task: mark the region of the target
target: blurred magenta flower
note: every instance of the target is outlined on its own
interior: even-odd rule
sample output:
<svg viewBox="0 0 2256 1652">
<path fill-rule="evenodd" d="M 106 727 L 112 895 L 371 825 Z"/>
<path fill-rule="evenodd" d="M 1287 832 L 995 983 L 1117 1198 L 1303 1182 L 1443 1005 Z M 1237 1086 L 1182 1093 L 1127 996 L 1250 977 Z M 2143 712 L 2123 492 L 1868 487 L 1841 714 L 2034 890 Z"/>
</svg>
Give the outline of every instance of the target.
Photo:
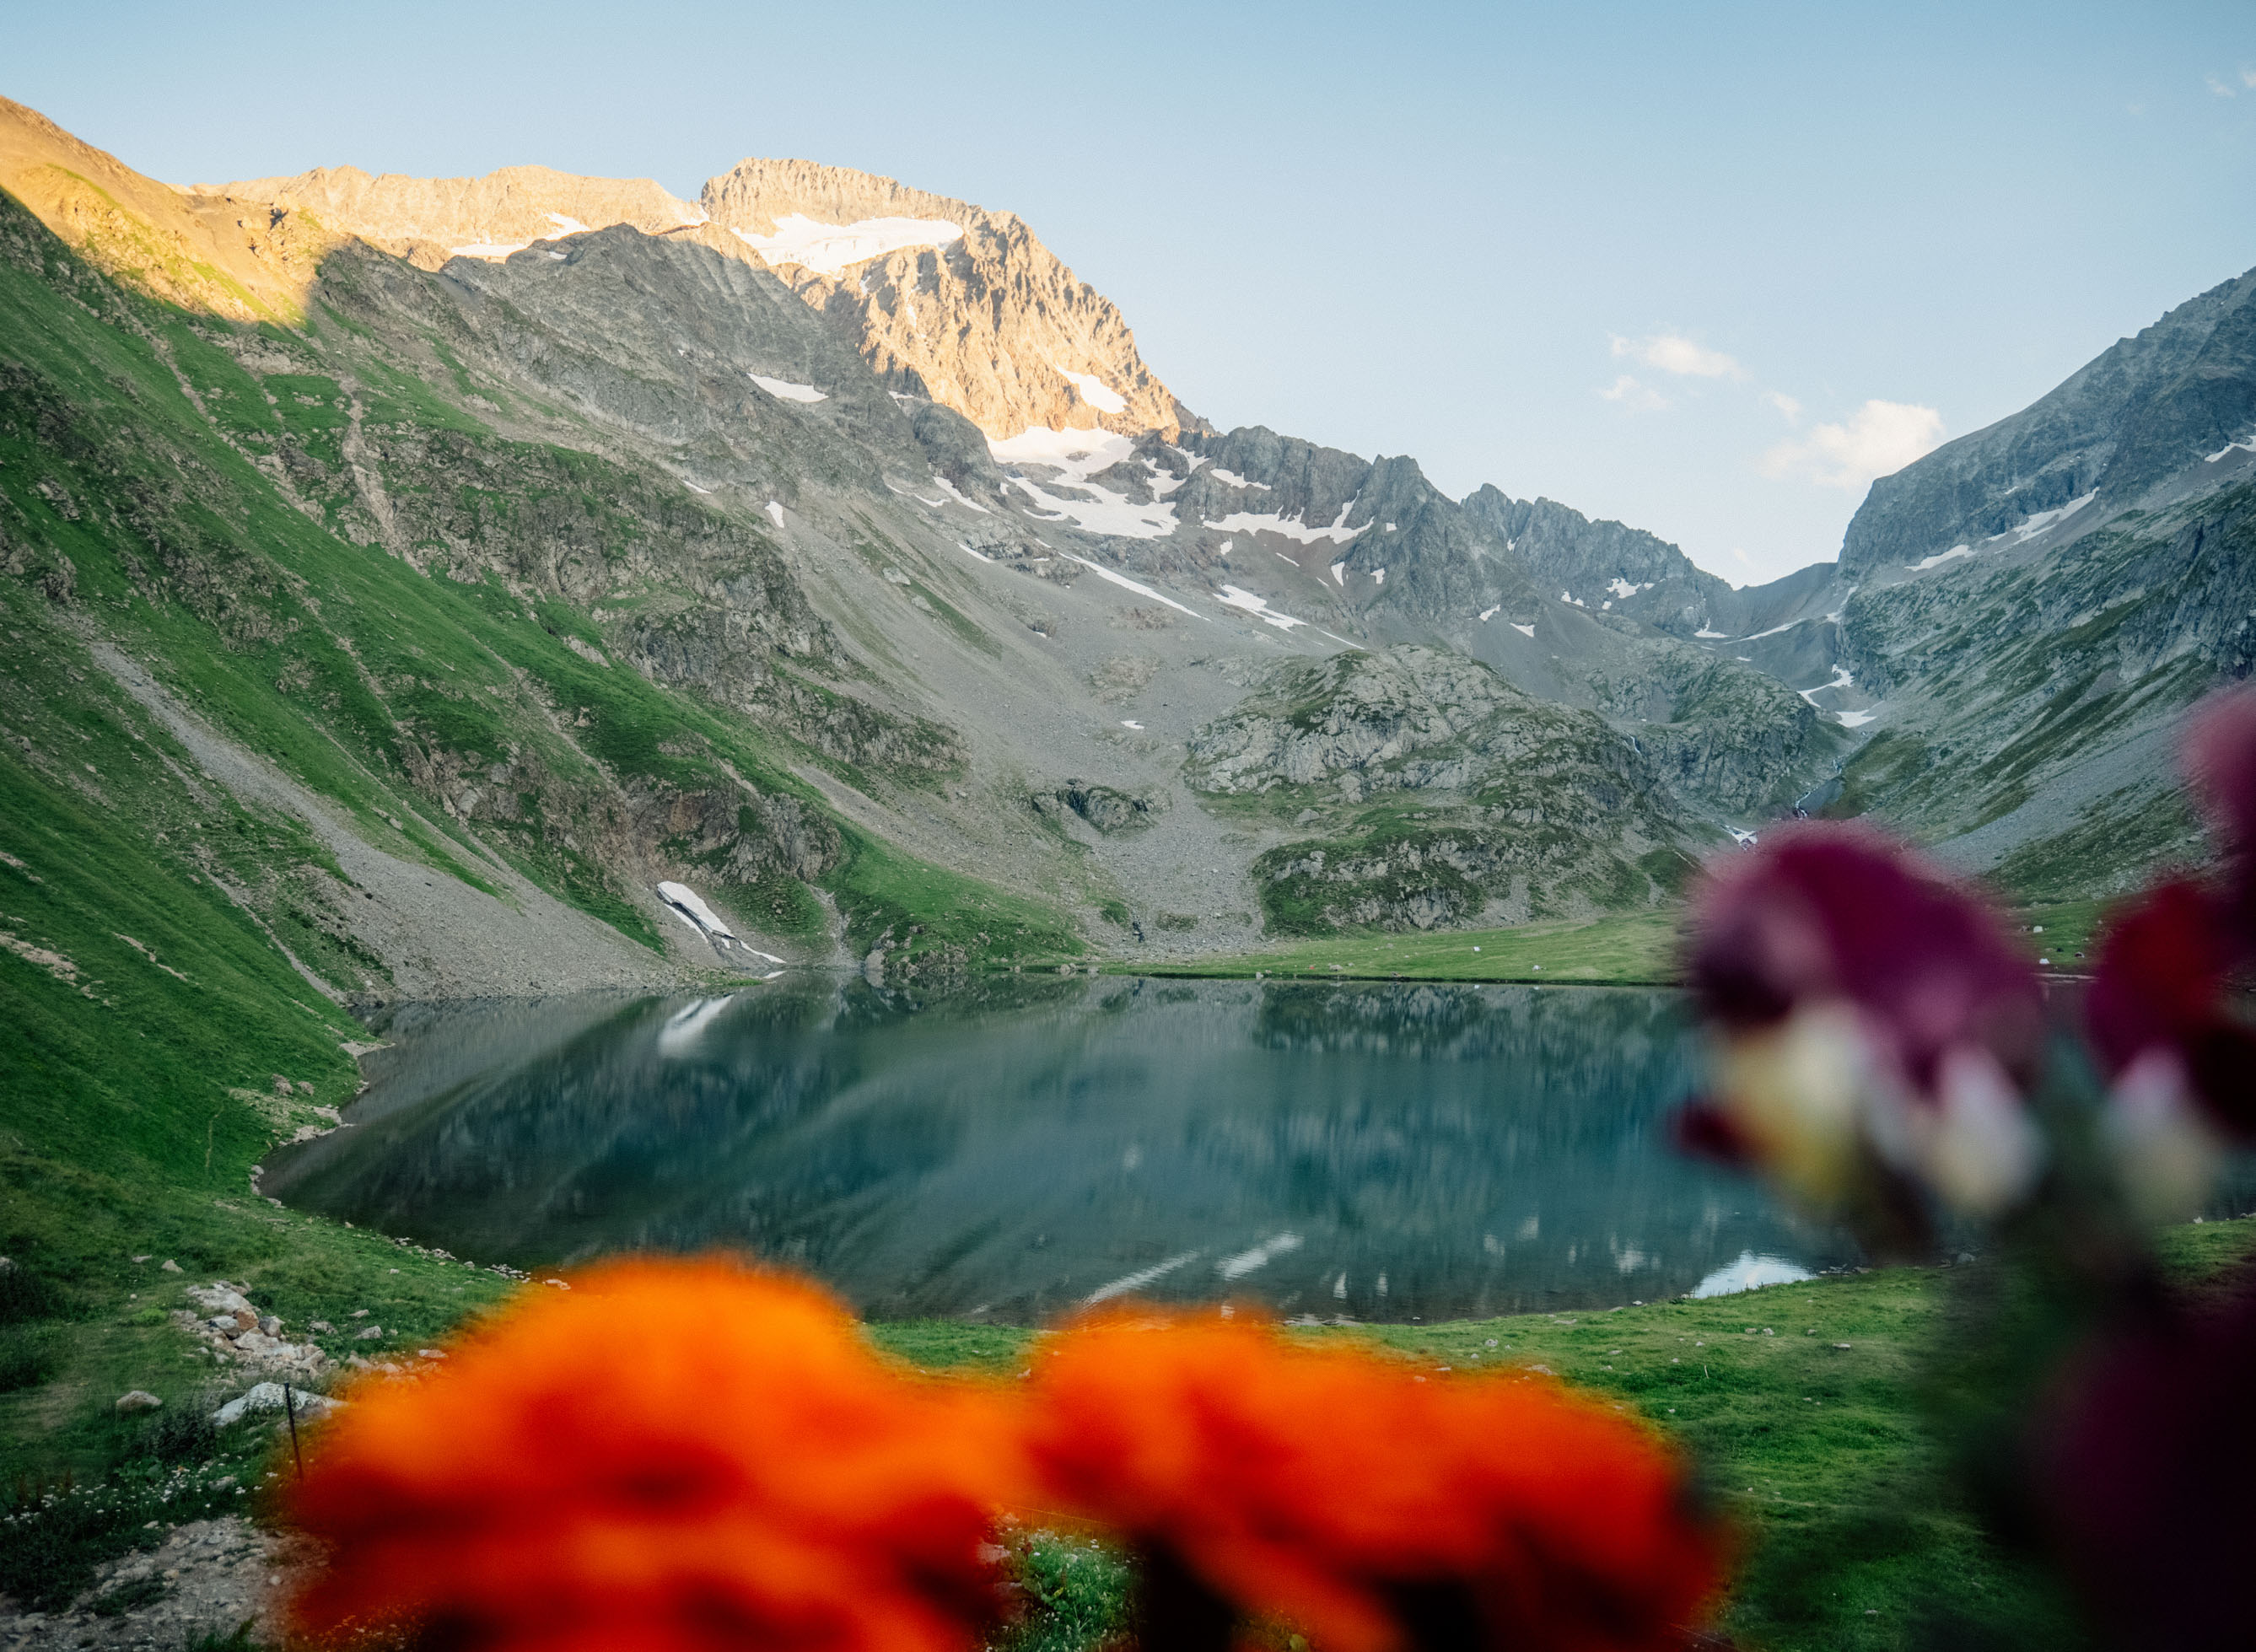
<svg viewBox="0 0 2256 1652">
<path fill-rule="evenodd" d="M 2185 749 L 2186 766 L 2196 791 L 2210 817 L 2224 856 L 2227 881 L 2227 901 L 2238 929 L 2245 939 L 2256 932 L 2256 690 L 2244 687 L 2214 695 L 2196 710 L 2189 727 Z"/>
<path fill-rule="evenodd" d="M 2124 1183 L 2136 1205 L 2156 1218 L 2188 1215 L 2206 1197 L 2231 1137 L 2256 1140 L 2256 1028 L 2245 1020 L 2234 984 L 2256 959 L 2256 694 L 2244 688 L 2216 697 L 2195 714 L 2186 744 L 2186 767 L 2210 817 L 2221 851 L 2220 875 L 2212 882 L 2180 879 L 2156 885 L 2110 920 L 2084 1014 L 2095 1055 L 2111 1082 L 2110 1129 Z"/>
<path fill-rule="evenodd" d="M 2066 1370 L 2034 1435 L 2038 1506 L 2045 1511 L 2069 1576 L 2119 1647 L 2208 1652 L 2247 1647 L 2253 1634 L 2245 1570 L 2256 1547 L 2256 1409 L 2247 1399 L 2256 1386 L 2256 1289 L 2245 1283 L 2234 1300 L 2205 1315 L 2147 1307 L 2140 1321 L 2094 1344 Z"/>
<path fill-rule="evenodd" d="M 1720 1035 L 1713 1098 L 1689 1109 L 1679 1126 L 1686 1144 L 1756 1165 L 1819 1211 L 1896 1222 L 1921 1185 L 1958 1211 L 1994 1216 L 2027 1194 L 2042 1164 L 2041 1140 L 2021 1105 L 2040 1063 L 2043 1037 L 2041 994 L 2034 969 L 1982 900 L 1901 844 L 1861 823 L 1814 823 L 1782 829 L 1752 852 L 1714 864 L 1694 902 L 1689 978 L 1699 1007 Z"/>
</svg>

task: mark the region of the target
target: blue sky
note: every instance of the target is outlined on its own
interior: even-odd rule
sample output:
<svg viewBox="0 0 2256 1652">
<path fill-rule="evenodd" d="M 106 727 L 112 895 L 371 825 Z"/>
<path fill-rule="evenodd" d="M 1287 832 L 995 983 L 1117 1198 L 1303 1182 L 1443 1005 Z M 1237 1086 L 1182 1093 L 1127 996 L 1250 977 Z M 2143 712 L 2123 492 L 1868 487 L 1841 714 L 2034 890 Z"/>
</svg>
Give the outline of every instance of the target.
<svg viewBox="0 0 2256 1652">
<path fill-rule="evenodd" d="M 1767 578 L 1831 554 L 1870 476 L 2021 407 L 2120 335 L 2256 262 L 2256 8 L 2247 4 L 1240 5 L 579 4 L 102 4 L 18 11 L 0 89 L 159 178 L 207 182 L 332 165 L 450 176 L 531 161 L 586 173 L 653 177 L 684 196 L 745 154 L 787 155 L 860 167 L 1020 215 L 1080 275 L 1120 303 L 1151 365 L 1186 403 L 1223 427 L 1254 422 L 1367 454 L 1411 454 L 1452 494 L 1487 482 L 1651 529 L 1733 581 Z"/>
</svg>

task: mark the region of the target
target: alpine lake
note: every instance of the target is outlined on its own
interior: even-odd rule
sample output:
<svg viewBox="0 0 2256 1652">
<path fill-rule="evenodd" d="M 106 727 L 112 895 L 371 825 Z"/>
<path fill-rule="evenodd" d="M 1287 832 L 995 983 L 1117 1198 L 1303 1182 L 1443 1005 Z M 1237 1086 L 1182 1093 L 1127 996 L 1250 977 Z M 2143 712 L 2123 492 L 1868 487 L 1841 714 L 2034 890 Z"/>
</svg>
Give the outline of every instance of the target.
<svg viewBox="0 0 2256 1652">
<path fill-rule="evenodd" d="M 556 1269 L 618 1252 L 730 1250 L 811 1272 L 872 1319 L 948 1317 L 1032 1324 L 1126 1295 L 1173 1303 L 1249 1301 L 1294 1319 L 1428 1321 L 1709 1295 L 1856 1262 L 1845 1235 L 1795 1219 L 1752 1181 L 1687 1158 L 1668 1143 L 1667 1114 L 1698 1083 L 1698 1042 L 1676 992 L 1644 989 L 1001 976 L 944 992 L 884 988 L 854 976 L 797 971 L 730 993 L 695 998 L 588 997 L 394 1007 L 377 1017 L 369 1086 L 338 1129 L 270 1156 L 261 1190 L 292 1204 L 482 1262 Z"/>
</svg>

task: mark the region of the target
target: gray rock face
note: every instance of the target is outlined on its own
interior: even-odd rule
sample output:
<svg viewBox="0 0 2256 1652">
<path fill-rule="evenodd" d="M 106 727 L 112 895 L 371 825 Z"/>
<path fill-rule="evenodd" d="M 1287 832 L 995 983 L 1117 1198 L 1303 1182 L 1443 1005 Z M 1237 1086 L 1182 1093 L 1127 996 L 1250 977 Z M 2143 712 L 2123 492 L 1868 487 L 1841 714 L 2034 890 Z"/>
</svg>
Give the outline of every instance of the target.
<svg viewBox="0 0 2256 1652">
<path fill-rule="evenodd" d="M 1170 808 L 1169 799 L 1164 791 L 1132 793 L 1103 785 L 1070 779 L 1052 790 L 1033 793 L 1031 800 L 1037 811 L 1054 816 L 1070 813 L 1100 832 L 1108 834 L 1150 826 Z"/>
<path fill-rule="evenodd" d="M 1632 744 L 1597 716 L 1535 701 L 1480 664 L 1444 650 L 1406 646 L 1274 667 L 1237 709 L 1193 736 L 1185 773 L 1191 786 L 1210 794 L 1257 800 L 1273 818 L 1322 833 L 1274 847 L 1256 860 L 1252 876 L 1272 930 L 1317 935 L 1349 926 L 1402 929 L 1594 909 L 1658 899 L 1691 865 L 1681 845 L 1692 840 L 1674 800 Z"/>
<path fill-rule="evenodd" d="M 2247 457 L 2224 451 L 2256 435 L 2256 271 L 2188 300 L 2132 338 L 2121 340 L 2027 409 L 1944 446 L 1875 484 L 1844 534 L 1841 575 L 1852 582 L 2027 527 L 2033 519 L 2095 495 L 2079 513 L 2095 525 L 2157 490 L 2224 479 L 2219 465 Z"/>
</svg>

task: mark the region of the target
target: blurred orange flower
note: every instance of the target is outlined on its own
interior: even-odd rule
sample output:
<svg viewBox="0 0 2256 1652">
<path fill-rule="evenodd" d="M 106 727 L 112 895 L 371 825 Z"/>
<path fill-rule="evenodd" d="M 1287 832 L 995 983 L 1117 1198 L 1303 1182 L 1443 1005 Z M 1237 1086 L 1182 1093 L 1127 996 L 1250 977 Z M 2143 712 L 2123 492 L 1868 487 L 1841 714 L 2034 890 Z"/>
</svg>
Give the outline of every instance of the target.
<svg viewBox="0 0 2256 1652">
<path fill-rule="evenodd" d="M 405 1625 L 451 1647 L 627 1649 L 760 1646 L 920 1652 L 970 1647 L 996 1613 L 995 1581 L 978 1552 L 998 1505 L 1019 1487 L 1012 1422 L 998 1401 L 970 1389 L 919 1382 L 882 1363 L 841 1308 L 813 1286 L 721 1260 L 617 1262 L 575 1278 L 569 1291 L 536 1290 L 455 1347 L 442 1373 L 363 1385 L 324 1432 L 291 1502 L 301 1524 L 331 1548 L 330 1563 L 295 1603 L 299 1626 L 319 1634 Z"/>
<path fill-rule="evenodd" d="M 1722 1525 L 1696 1507 L 1679 1460 L 1644 1426 L 1533 1373 L 1427 1379 L 1399 1362 L 1361 1349 L 1292 1347 L 1272 1328 L 1240 1318 L 1165 1321 L 1124 1311 L 1087 1322 L 1058 1338 L 1037 1367 L 1031 1450 L 1055 1498 L 1120 1531 L 1143 1550 L 1150 1574 L 1211 1592 L 1195 1638 L 1176 1624 L 1168 1641 L 1219 1641 L 1230 1615 L 1280 1614 L 1329 1652 L 1378 1652 L 1439 1646 L 1613 1652 L 1681 1644 L 1718 1586 L 1729 1545 Z M 1159 1641 L 1146 1601 L 1146 1645 Z"/>
</svg>

